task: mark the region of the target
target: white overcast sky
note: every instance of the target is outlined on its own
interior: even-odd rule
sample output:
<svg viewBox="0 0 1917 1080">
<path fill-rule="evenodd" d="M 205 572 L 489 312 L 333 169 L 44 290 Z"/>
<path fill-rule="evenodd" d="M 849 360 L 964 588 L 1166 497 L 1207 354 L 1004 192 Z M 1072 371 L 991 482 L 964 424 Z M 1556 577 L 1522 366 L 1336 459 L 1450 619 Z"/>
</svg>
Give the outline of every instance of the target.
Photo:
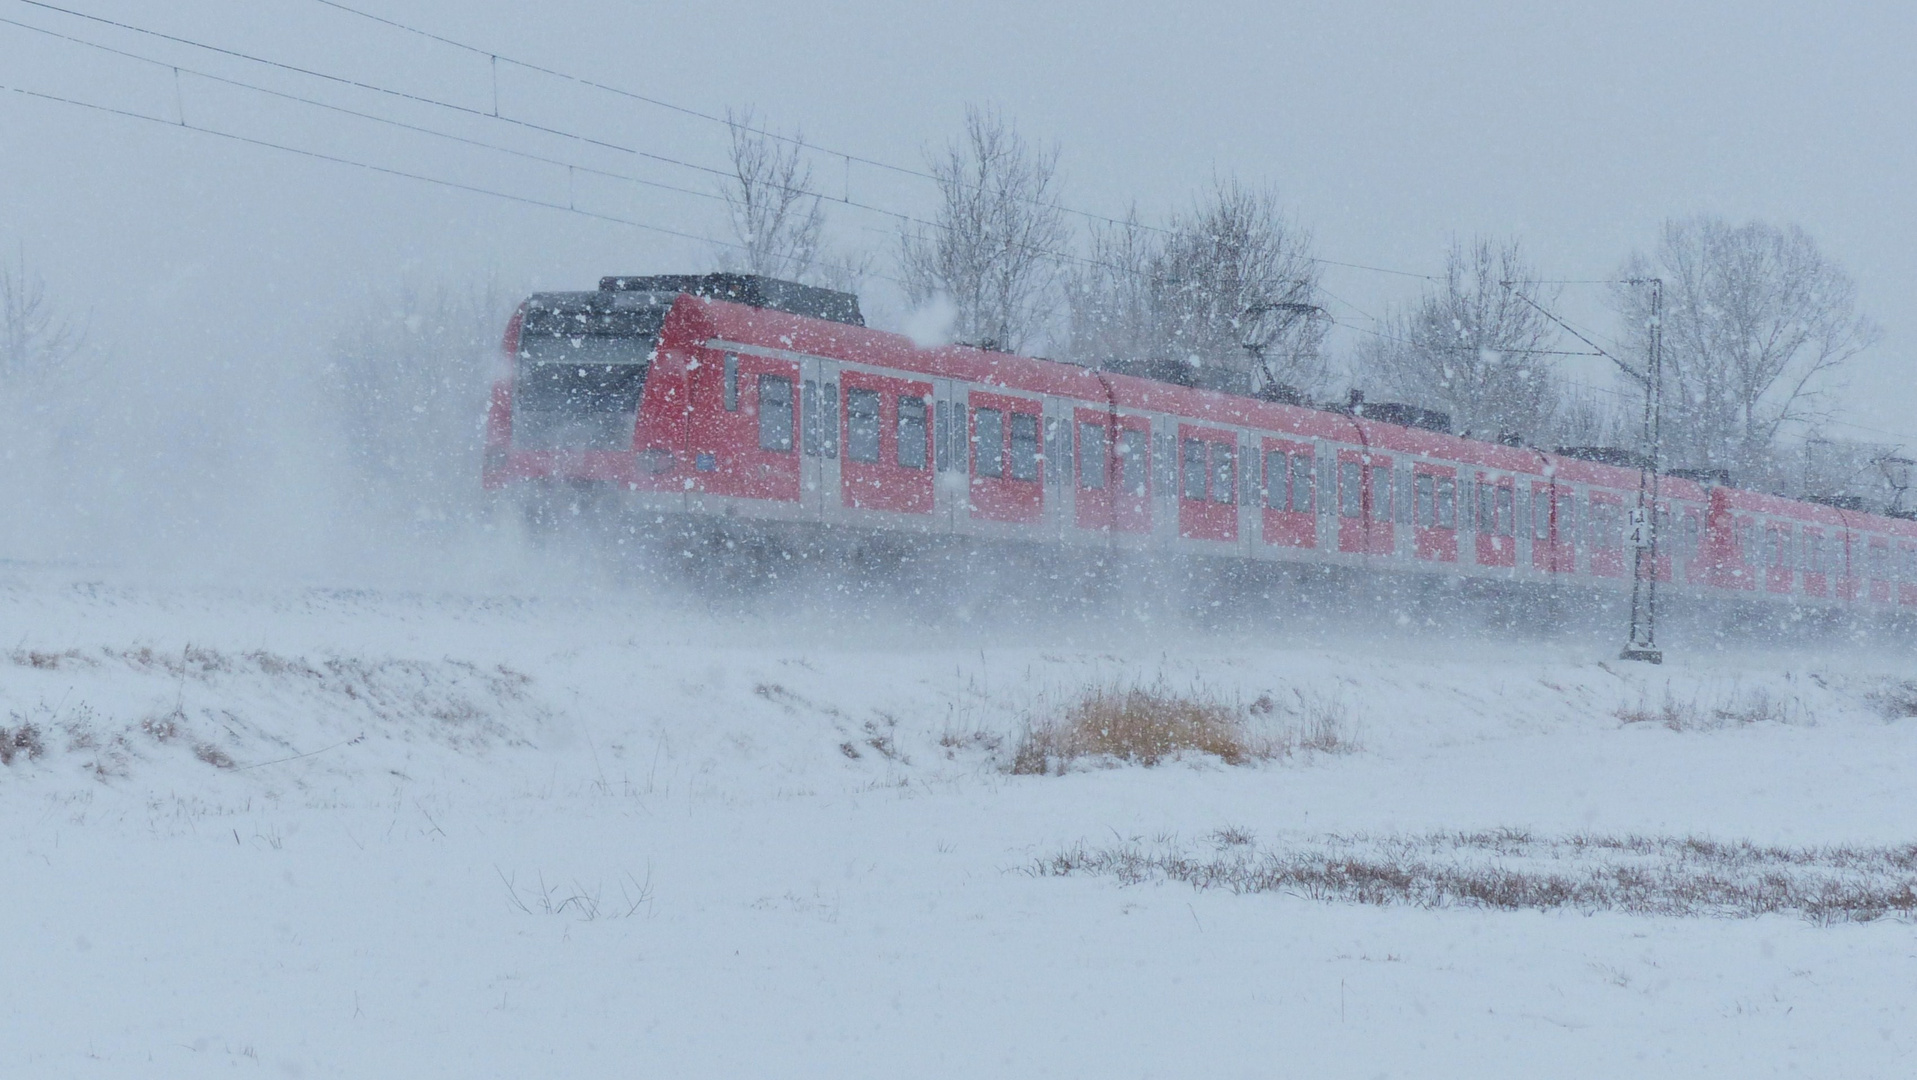
<svg viewBox="0 0 1917 1080">
<path fill-rule="evenodd" d="M 968 101 L 997 104 L 1031 137 L 1060 144 L 1068 203 L 1097 213 L 1162 215 L 1219 173 L 1274 185 L 1325 258 L 1429 272 L 1453 234 L 1518 234 L 1549 276 L 1602 277 L 1653 240 L 1661 218 L 1702 211 L 1805 225 L 1852 274 L 1887 337 L 1852 377 L 1846 416 L 1856 423 L 1917 435 L 1910 360 L 1917 340 L 1917 210 L 1911 108 L 1917 96 L 1917 5 L 1768 3 L 1194 4 L 1087 3 L 643 5 L 592 0 L 348 0 L 356 6 L 495 51 L 711 113 L 745 103 L 821 146 L 912 166 L 956 128 Z M 67 304 L 91 312 L 95 337 L 122 354 L 304 364 L 364 294 L 404 281 L 464 283 L 492 275 L 515 288 L 590 287 L 601 274 L 705 269 L 710 247 L 594 220 L 0 92 L 0 240 L 23 249 Z M 543 201 L 567 202 L 692 233 L 718 235 L 722 219 L 711 200 L 577 177 L 557 168 L 434 140 L 173 73 L 173 64 L 632 176 L 710 192 L 713 177 L 658 161 L 302 76 L 2 0 L 0 15 L 164 61 L 147 66 L 0 24 L 0 83 L 190 122 Z M 302 0 L 55 0 L 59 6 L 489 112 L 493 108 L 490 62 Z M 723 130 L 671 111 L 574 88 L 501 64 L 501 113 L 698 165 L 720 162 Z M 924 182 L 820 158 L 826 191 L 921 214 L 931 195 Z M 1415 295 L 1416 280 L 1332 267 L 1324 278 L 1343 322 Z M 831 223 L 838 242 L 889 249 L 889 219 L 839 207 Z M 1565 309 L 1604 328 L 1596 294 L 1570 289 Z"/>
</svg>

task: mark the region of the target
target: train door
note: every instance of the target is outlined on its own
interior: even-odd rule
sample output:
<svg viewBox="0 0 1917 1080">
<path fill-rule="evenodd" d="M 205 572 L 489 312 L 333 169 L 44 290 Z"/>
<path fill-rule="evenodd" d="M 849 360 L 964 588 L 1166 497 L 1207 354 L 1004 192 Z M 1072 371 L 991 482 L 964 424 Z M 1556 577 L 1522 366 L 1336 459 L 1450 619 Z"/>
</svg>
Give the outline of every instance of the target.
<svg viewBox="0 0 1917 1080">
<path fill-rule="evenodd" d="M 1168 547 L 1179 533 L 1179 457 L 1176 420 L 1159 416 L 1151 424 L 1150 484 L 1152 504 L 1152 532 L 1161 545 Z"/>
<path fill-rule="evenodd" d="M 1073 534 L 1078 497 L 1074 478 L 1075 442 L 1072 420 L 1074 407 L 1071 401 L 1047 397 L 1043 402 L 1044 489 L 1043 498 L 1044 525 L 1047 535 L 1068 538 Z"/>
<path fill-rule="evenodd" d="M 1412 553 L 1417 559 L 1455 563 L 1458 558 L 1456 473 L 1454 468 L 1434 465 L 1419 465 L 1414 468 L 1410 506 L 1412 521 Z"/>
<path fill-rule="evenodd" d="M 816 357 L 804 357 L 800 363 L 801 440 L 803 452 L 801 464 L 801 500 L 807 517 L 816 520 L 830 520 L 840 505 L 840 395 L 837 362 Z"/>
<path fill-rule="evenodd" d="M 966 421 L 964 409 L 965 397 L 963 386 L 950 379 L 934 379 L 934 412 L 935 530 L 946 532 L 959 531 L 967 518 L 967 451 L 965 439 Z"/>
<path fill-rule="evenodd" d="M 1074 434 L 1073 461 L 1075 511 L 1073 526 L 1081 531 L 1106 532 L 1112 527 L 1112 446 L 1111 415 L 1105 410 L 1087 407 L 1073 409 L 1070 419 Z"/>
</svg>

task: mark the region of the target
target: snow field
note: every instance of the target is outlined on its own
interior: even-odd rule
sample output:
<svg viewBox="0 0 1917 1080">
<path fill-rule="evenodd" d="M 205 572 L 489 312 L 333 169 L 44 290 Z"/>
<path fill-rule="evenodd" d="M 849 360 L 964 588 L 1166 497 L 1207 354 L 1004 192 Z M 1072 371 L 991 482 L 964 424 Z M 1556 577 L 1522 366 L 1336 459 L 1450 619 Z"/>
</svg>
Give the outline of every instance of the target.
<svg viewBox="0 0 1917 1080">
<path fill-rule="evenodd" d="M 1915 809 L 1911 727 L 1882 696 L 1911 674 L 1898 658 L 1870 654 L 1677 656 L 1665 669 L 1628 668 L 1572 648 L 1388 641 L 1377 652 L 1138 627 L 1043 643 L 1017 633 L 718 618 L 621 596 L 548 599 L 113 587 L 22 576 L 0 589 L 16 642 L 0 667 L 0 726 L 39 726 L 45 749 L 0 768 L 1 897 L 0 1056 L 27 1076 L 1112 1075 L 1122 1076 L 1905 1075 L 1917 1045 L 1909 923 L 1819 926 L 1792 916 L 1727 919 L 1362 906 L 1027 872 L 1037 861 L 1077 845 L 1193 844 L 1229 827 L 1270 848 L 1353 832 L 1380 836 L 1483 829 L 1744 839 L 1770 844 L 1905 844 Z M 1251 701 L 1339 700 L 1362 748 L 1229 768 L 1209 759 L 1115 769 L 1084 761 L 1061 777 L 1007 774 L 1020 729 L 1090 687 L 1143 680 Z M 71 745 L 82 717 L 95 745 Z"/>
</svg>

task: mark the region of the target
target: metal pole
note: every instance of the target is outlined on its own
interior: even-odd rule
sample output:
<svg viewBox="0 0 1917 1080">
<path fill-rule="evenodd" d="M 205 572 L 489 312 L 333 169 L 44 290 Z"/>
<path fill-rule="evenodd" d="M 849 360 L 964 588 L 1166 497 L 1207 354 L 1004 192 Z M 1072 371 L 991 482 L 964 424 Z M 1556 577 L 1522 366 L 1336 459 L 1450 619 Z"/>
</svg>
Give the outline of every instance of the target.
<svg viewBox="0 0 1917 1080">
<path fill-rule="evenodd" d="M 1654 278 L 1641 282 L 1650 286 L 1651 294 L 1644 432 L 1649 467 L 1640 470 L 1640 486 L 1634 542 L 1634 575 L 1629 638 L 1620 658 L 1662 664 L 1662 653 L 1656 644 L 1658 524 L 1657 503 L 1659 492 L 1661 425 L 1661 307 L 1661 279 Z"/>
</svg>

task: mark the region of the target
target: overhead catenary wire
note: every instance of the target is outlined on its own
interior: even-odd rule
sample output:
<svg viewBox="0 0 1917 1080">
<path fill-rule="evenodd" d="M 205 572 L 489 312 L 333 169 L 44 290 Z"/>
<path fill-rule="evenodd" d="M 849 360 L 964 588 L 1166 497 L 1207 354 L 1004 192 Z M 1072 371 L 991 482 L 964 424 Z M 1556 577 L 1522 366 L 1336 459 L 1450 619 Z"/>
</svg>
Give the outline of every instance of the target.
<svg viewBox="0 0 1917 1080">
<path fill-rule="evenodd" d="M 170 70 L 177 76 L 183 74 L 433 137 L 594 175 L 710 200 L 724 201 L 722 195 L 596 168 L 370 113 L 172 63 L 0 16 L 0 23 Z M 176 82 L 176 108 L 183 124 L 184 120 L 184 102 Z"/>
<path fill-rule="evenodd" d="M 1 83 L 0 90 L 28 97 L 208 135 L 322 161 L 365 169 L 390 176 L 423 182 L 465 192 L 498 198 L 521 204 L 566 212 L 684 239 L 700 241 L 738 249 L 743 246 L 714 238 L 632 219 L 413 172 L 195 124 L 182 118 L 172 119 Z"/>
<path fill-rule="evenodd" d="M 323 6 L 485 58 L 494 64 L 502 60 L 520 68 L 716 124 L 720 124 L 791 145 L 810 149 L 830 157 L 938 183 L 945 182 L 935 173 L 840 150 L 694 108 L 518 58 L 433 32 L 335 0 L 312 0 Z M 1065 213 L 1096 222 L 1165 235 L 1172 230 L 1133 220 L 1118 218 L 1057 203 L 1027 200 L 1035 205 L 1052 206 Z M 1431 274 L 1312 256 L 1310 262 L 1431 281 L 1437 280 Z"/>
<path fill-rule="evenodd" d="M 491 119 L 529 130 L 729 180 L 732 172 L 513 116 L 499 110 L 495 85 L 491 110 L 487 110 L 273 59 L 38 0 L 15 0 L 24 5 L 328 82 L 483 119 Z M 502 60 L 522 68 L 733 127 L 732 120 L 483 49 L 342 4 L 317 0 L 329 7 L 497 61 Z M 818 192 L 773 184 L 773 189 L 802 195 L 893 218 L 901 223 L 936 229 L 936 224 L 910 214 L 845 198 L 830 198 Z M 1022 249 L 1062 261 L 1131 274 L 1136 270 L 1065 251 L 1026 244 L 1014 244 Z M 1308 255 L 1303 258 L 1314 263 L 1431 281 L 1438 280 L 1429 274 Z M 935 174 L 814 145 L 820 152 L 846 160 L 937 181 Z M 1066 213 L 1163 235 L 1171 230 L 1134 221 L 1125 221 L 1054 203 L 1045 204 Z M 677 191 L 686 189 L 579 166 L 570 167 Z M 742 130 L 799 145 L 812 146 L 800 139 L 749 126 Z M 28 29 L 41 28 L 15 23 Z"/>
</svg>

